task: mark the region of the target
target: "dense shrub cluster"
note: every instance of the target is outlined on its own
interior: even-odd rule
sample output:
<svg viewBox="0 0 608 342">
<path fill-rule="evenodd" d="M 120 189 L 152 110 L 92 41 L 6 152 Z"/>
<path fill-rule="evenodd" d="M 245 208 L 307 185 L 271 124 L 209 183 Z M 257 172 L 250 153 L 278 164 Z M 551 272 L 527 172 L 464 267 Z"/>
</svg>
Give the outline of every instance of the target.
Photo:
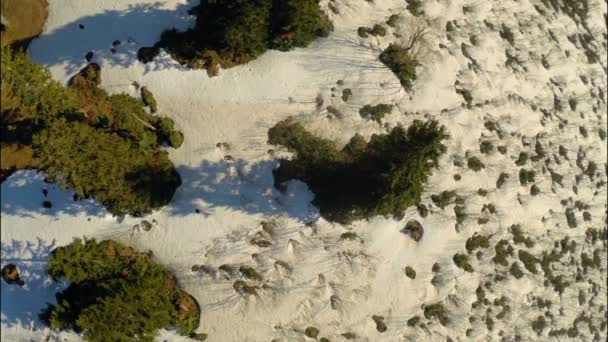
<svg viewBox="0 0 608 342">
<path fill-rule="evenodd" d="M 173 120 L 148 114 L 139 100 L 124 94 L 110 96 L 98 86 L 100 82 L 99 66 L 90 64 L 70 80 L 68 87 L 64 87 L 51 79 L 47 71 L 33 63 L 23 54 L 4 48 L 2 52 L 2 105 L 1 109 L 2 151 L 20 153 L 12 158 L 3 158 L 2 170 L 14 167 L 35 167 L 44 170 L 48 179 L 73 190 L 80 198 L 93 197 L 104 205 L 113 215 L 142 214 L 168 203 L 181 181 L 166 152 L 159 149 L 162 142 L 178 148 L 184 139 L 182 133 L 174 129 Z M 5 165 L 4 161 L 10 161 L 12 165 Z M 24 157 L 31 161 L 24 164 Z"/>
<path fill-rule="evenodd" d="M 411 89 L 413 83 L 416 79 L 416 67 L 420 64 L 413 55 L 409 53 L 407 49 L 397 44 L 391 43 L 379 56 L 381 62 L 385 64 L 397 77 L 400 81 L 401 85 L 407 90 Z"/>
<path fill-rule="evenodd" d="M 183 335 L 190 335 L 198 325 L 200 313 L 198 305 L 194 299 L 178 287 L 175 279 L 169 272 L 156 263 L 147 255 L 110 240 L 100 242 L 75 240 L 72 244 L 54 249 L 48 263 L 48 274 L 56 281 L 64 279 L 71 283 L 63 292 L 56 294 L 57 304 L 48 306 L 39 316 L 56 329 L 71 329 L 83 333 L 86 341 L 153 341 L 158 329 L 174 327 Z"/>
<path fill-rule="evenodd" d="M 275 187 L 281 188 L 287 180 L 296 179 L 306 182 L 315 196 L 313 203 L 319 207 L 322 216 L 329 220 L 344 223 L 377 215 L 388 215 L 396 217 L 402 217 L 404 210 L 418 201 L 425 182 L 433 167 L 437 165 L 438 158 L 446 151 L 443 142 L 448 136 L 444 127 L 433 121 L 426 122 L 416 121 L 408 128 L 398 126 L 392 129 L 390 133 L 373 135 L 368 143 L 361 135 L 355 135 L 345 147 L 339 150 L 332 141 L 314 136 L 297 123 L 281 121 L 268 131 L 269 144 L 283 146 L 295 154 L 292 160 L 281 160 L 280 167 L 274 170 Z"/>
<path fill-rule="evenodd" d="M 191 13 L 197 16 L 195 28 L 182 32 L 174 30 L 165 31 L 161 36 L 161 40 L 152 48 L 145 48 L 141 55 L 149 62 L 149 52 L 155 52 L 160 47 L 167 49 L 179 61 L 195 68 L 203 67 L 208 69 L 210 75 L 216 74 L 218 65 L 228 67 L 244 63 L 256 58 L 268 49 L 286 51 L 296 47 L 305 47 L 318 36 L 326 36 L 333 27 L 319 6 L 319 0 L 202 0 L 200 5 L 192 9 Z"/>
</svg>

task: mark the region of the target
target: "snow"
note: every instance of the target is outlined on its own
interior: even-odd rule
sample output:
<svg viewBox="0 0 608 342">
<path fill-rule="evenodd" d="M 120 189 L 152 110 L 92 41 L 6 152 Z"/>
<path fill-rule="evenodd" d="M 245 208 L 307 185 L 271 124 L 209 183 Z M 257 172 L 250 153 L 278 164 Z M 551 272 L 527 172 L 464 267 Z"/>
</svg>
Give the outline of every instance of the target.
<svg viewBox="0 0 608 342">
<path fill-rule="evenodd" d="M 480 319 L 469 325 L 476 287 L 497 271 L 491 259 L 495 242 L 509 237 L 508 228 L 517 223 L 538 240 L 534 251 L 541 252 L 566 235 L 582 244 L 586 227 L 605 227 L 607 141 L 598 138 L 598 129 L 606 127 L 606 48 L 601 46 L 606 3 L 593 0 L 586 24 L 597 40 L 600 62 L 589 64 L 584 53 L 566 38 L 586 31 L 565 14 L 540 15 L 533 7 L 543 5 L 537 0 L 503 1 L 425 0 L 425 16 L 433 29 L 413 92 L 404 91 L 395 76 L 376 59 L 381 50 L 397 39 L 393 32 L 405 33 L 403 24 L 411 19 L 404 1 L 335 0 L 341 14 L 328 12 L 336 31 L 305 48 L 288 52 L 270 51 L 251 63 L 221 71 L 219 76 L 210 79 L 204 70 L 186 70 L 164 53 L 145 66 L 136 60 L 137 48 L 154 44 L 164 28 L 184 29 L 194 22 L 186 13 L 193 4 L 187 1 L 99 0 L 58 0 L 49 2 L 49 17 L 43 34 L 31 44 L 28 53 L 37 62 L 47 67 L 55 79 L 65 82 L 86 64 L 84 54 L 94 51 L 93 61 L 101 65 L 102 87 L 112 93 L 124 92 L 136 96 L 133 80 L 154 92 L 161 115 L 171 116 L 185 135 L 184 146 L 169 153 L 184 181 L 170 205 L 142 219 L 156 222 L 150 232 L 134 230 L 138 218 L 115 219 L 93 202 L 74 202 L 71 193 L 45 183 L 42 175 L 33 171 L 18 171 L 1 185 L 2 264 L 16 263 L 27 285 L 23 289 L 2 282 L 2 340 L 44 339 L 80 341 L 78 334 L 52 331 L 40 323 L 35 316 L 63 285 L 47 280 L 43 267 L 51 250 L 78 237 L 119 239 L 142 250 L 151 250 L 159 261 L 174 271 L 181 285 L 197 299 L 203 311 L 199 331 L 209 334 L 208 341 L 306 341 L 302 330 L 313 325 L 332 341 L 343 340 L 342 333 L 354 332 L 360 341 L 423 341 L 466 340 L 465 331 L 470 325 L 475 340 L 499 340 L 498 331 L 504 331 L 507 337 L 519 334 L 524 340 L 549 339 L 547 328 L 540 337 L 529 326 L 538 315 L 532 297 L 552 298 L 555 316 L 560 307 L 567 308 L 554 324 L 566 328 L 581 311 L 573 288 L 560 296 L 543 286 L 543 276 L 527 274 L 521 279 L 510 278 L 493 286 L 495 298 L 505 295 L 511 300 L 511 313 L 490 332 Z M 402 220 L 375 218 L 346 227 L 325 222 L 310 203 L 313 197 L 304 183 L 292 182 L 284 195 L 273 188 L 272 170 L 278 163 L 267 152 L 266 131 L 278 121 L 293 115 L 315 133 L 345 143 L 356 131 L 367 137 L 383 130 L 377 123 L 363 121 L 357 113 L 361 105 L 393 102 L 398 107 L 385 119 L 390 125 L 411 123 L 414 119 L 435 118 L 447 127 L 451 136 L 448 151 L 430 180 L 422 199 L 432 213 L 424 219 L 411 207 Z M 569 159 L 549 165 L 554 172 L 564 175 L 564 187 L 554 184 L 542 161 L 522 167 L 537 170 L 535 182 L 542 194 L 529 196 L 529 186 L 520 186 L 515 161 L 521 150 L 533 155 L 537 138 L 551 156 L 561 144 L 567 147 Z M 236 277 L 217 269 L 222 265 L 251 265 L 268 281 L 256 296 L 240 297 L 232 287 Z M 453 266 L 452 255 L 465 252 L 464 243 L 475 232 L 492 235 L 492 244 L 479 260 L 471 256 L 476 272 L 469 274 Z M 458 304 L 446 304 L 455 323 L 446 328 L 435 322 L 425 329 L 409 327 L 406 320 L 422 313 L 421 306 L 441 301 L 448 303 L 451 297 Z M 465 198 L 467 220 L 457 228 L 452 204 L 443 210 L 431 204 L 430 195 L 452 189 Z M 382 23 L 394 12 L 405 17 L 396 29 L 388 28 L 387 37 L 360 39 L 356 27 Z M 578 228 L 567 229 L 562 199 L 588 203 L 592 221 L 585 223 L 577 210 Z M 586 175 L 580 184 L 573 178 L 580 171 L 574 162 L 580 147 L 586 154 L 583 165 L 594 160 L 600 172 L 592 182 Z M 426 231 L 419 244 L 399 232 L 409 219 L 419 219 Z M 602 270 L 587 277 L 602 285 L 595 303 L 606 303 L 606 259 L 602 259 Z M 452 164 L 466 155 L 480 157 L 486 168 L 476 172 Z M 484 203 L 495 204 L 496 212 L 485 225 L 477 223 Z M 516 39 L 513 47 L 497 33 L 503 24 L 511 28 Z M 384 315 L 388 329 L 384 334 L 376 331 L 371 315 Z M 270 239 L 272 246 L 264 249 L 249 242 L 258 233 Z M 491 140 L 495 149 L 489 157 L 478 152 L 480 140 Z M 540 109 L 553 110 L 555 97 L 563 102 L 564 110 L 545 118 Z M 474 99 L 469 109 L 455 88 L 467 89 Z M 440 263 L 439 287 L 431 285 L 433 263 Z M 333 105 L 344 114 L 340 119 L 327 117 L 327 105 Z M 502 171 L 511 174 L 504 186 L 496 190 L 496 180 Z M 340 100 L 341 89 L 352 88 L 353 96 L 346 104 Z M 188 340 L 163 330 L 158 340 Z M 345 241 L 339 235 L 352 229 L 361 240 Z M 503 136 L 484 128 L 484 121 L 495 121 Z M 192 265 L 207 265 L 214 271 L 209 274 L 191 271 Z M 409 265 L 417 271 L 416 279 L 406 278 L 402 269 Z M 593 340 L 593 333 L 580 327 L 582 340 Z M 454 20 L 458 28 L 446 33 L 446 22 Z M 272 222 L 273 234 L 264 231 L 262 222 Z M 314 107 L 318 94 L 324 99 L 323 109 Z M 507 51 L 520 62 L 509 67 Z M 109 51 L 114 40 L 121 40 L 114 55 Z M 577 98 L 577 110 L 569 108 L 569 98 Z M 40 202 L 50 200 L 54 207 L 44 210 Z M 229 142 L 230 150 L 216 147 L 217 142 Z M 581 124 L 587 127 L 588 138 L 578 133 Z M 475 194 L 479 188 L 489 190 L 485 198 Z M 540 59 L 544 54 L 550 67 L 545 69 Z M 503 155 L 495 150 L 502 145 L 509 151 Z M 471 44 L 470 35 L 477 35 L 478 45 Z M 458 183 L 452 176 L 457 173 L 463 177 Z M 235 161 L 224 161 L 224 155 L 231 155 Z M 332 99 L 331 87 L 339 88 Z M 590 288 L 585 282 L 575 288 Z M 463 5 L 473 9 L 464 14 Z M 496 26 L 490 30 L 484 20 Z"/>
</svg>

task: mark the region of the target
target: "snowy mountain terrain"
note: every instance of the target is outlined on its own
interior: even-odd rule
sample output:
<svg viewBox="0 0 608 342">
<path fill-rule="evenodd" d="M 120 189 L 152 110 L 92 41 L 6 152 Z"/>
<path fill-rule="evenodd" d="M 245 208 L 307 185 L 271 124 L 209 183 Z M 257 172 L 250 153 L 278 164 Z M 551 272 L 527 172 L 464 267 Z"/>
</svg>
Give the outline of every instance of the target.
<svg viewBox="0 0 608 342">
<path fill-rule="evenodd" d="M 43 181 L 44 176 L 31 170 L 18 171 L 1 184 L 2 264 L 17 263 L 26 285 L 22 288 L 2 282 L 1 321 L 2 341 L 80 341 L 78 334 L 53 331 L 38 321 L 37 314 L 59 289 L 44 273 L 50 250 L 80 237 L 117 239 L 142 250 L 149 250 L 176 275 L 183 288 L 200 302 L 202 316 L 198 331 L 206 333 L 209 341 L 603 341 L 607 340 L 607 103 L 607 2 L 599 0 L 434 0 L 422 1 L 423 15 L 414 19 L 403 0 L 321 0 L 321 4 L 334 25 L 334 32 L 307 47 L 285 52 L 271 50 L 249 63 L 222 71 L 210 79 L 205 70 L 188 70 L 163 53 L 146 65 L 136 59 L 139 47 L 153 45 L 164 28 L 188 28 L 194 21 L 186 12 L 194 4 L 184 0 L 55 0 L 49 2 L 49 15 L 43 34 L 31 43 L 28 52 L 34 61 L 48 68 L 55 79 L 65 82 L 88 63 L 84 57 L 90 50 L 101 69 L 102 87 L 111 93 L 139 94 L 133 83 L 147 86 L 156 96 L 160 113 L 173 118 L 186 137 L 182 147 L 169 153 L 184 182 L 169 205 L 143 218 L 113 217 L 94 201 L 73 201 L 71 194 Z M 273 188 L 272 169 L 278 165 L 277 157 L 288 154 L 267 144 L 267 130 L 277 122 L 293 115 L 312 132 L 343 144 L 356 132 L 368 137 L 401 123 L 406 126 L 416 119 L 434 118 L 449 129 L 448 150 L 428 183 L 422 201 L 424 208 L 410 208 L 401 221 L 380 217 L 343 226 L 324 221 L 310 202 L 313 196 L 304 183 L 292 181 L 284 194 Z M 412 20 L 423 20 L 431 28 L 421 47 L 422 62 L 412 91 L 404 90 L 395 76 L 377 57 L 391 43 L 407 40 Z M 395 104 L 382 125 L 360 117 L 359 109 L 367 104 Z M 413 218 L 424 226 L 424 236 L 418 243 L 401 230 Z M 359 37 L 357 27 L 384 24 L 386 36 Z M 187 341 L 172 331 L 163 331 L 157 340 Z M 143 219 L 154 223 L 149 232 L 138 228 Z M 393 27 L 385 23 L 394 13 L 400 15 Z M 353 92 L 347 102 L 341 98 L 345 88 Z M 49 210 L 39 205 L 44 199 L 54 203 Z"/>
</svg>

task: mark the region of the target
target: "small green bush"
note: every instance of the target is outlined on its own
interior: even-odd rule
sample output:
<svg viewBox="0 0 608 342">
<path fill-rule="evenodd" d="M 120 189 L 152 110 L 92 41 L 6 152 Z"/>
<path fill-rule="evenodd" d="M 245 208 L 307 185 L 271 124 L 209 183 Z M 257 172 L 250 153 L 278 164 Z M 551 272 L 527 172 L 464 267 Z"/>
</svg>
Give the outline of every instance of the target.
<svg viewBox="0 0 608 342">
<path fill-rule="evenodd" d="M 473 268 L 470 264 L 468 255 L 458 253 L 453 256 L 453 261 L 457 267 L 462 269 L 467 272 L 471 273 L 475 271 L 474 270 Z"/>
<path fill-rule="evenodd" d="M 393 105 L 389 104 L 380 104 L 372 106 L 368 104 L 362 107 L 359 111 L 359 113 L 362 118 L 374 120 L 380 124 L 385 115 L 390 113 L 392 111 Z"/>
<path fill-rule="evenodd" d="M 422 8 L 421 10 L 422 5 L 422 1 L 420 0 L 406 0 L 407 5 L 406 9 L 414 16 L 420 16 L 422 13 Z"/>
<path fill-rule="evenodd" d="M 397 77 L 400 81 L 401 85 L 407 90 L 411 89 L 416 78 L 416 67 L 420 64 L 414 57 L 410 55 L 407 49 L 397 44 L 391 43 L 379 56 L 380 61 L 386 65 Z"/>
<path fill-rule="evenodd" d="M 476 172 L 477 172 L 484 168 L 485 167 L 484 163 L 478 158 L 476 157 L 472 157 L 468 159 L 467 164 L 468 168 Z"/>
<path fill-rule="evenodd" d="M 147 87 L 143 86 L 141 89 L 141 97 L 144 104 L 149 107 L 151 112 L 154 113 L 157 111 L 157 104 L 155 99 L 153 95 L 149 90 Z"/>
<path fill-rule="evenodd" d="M 70 329 L 83 333 L 86 341 L 132 341 L 136 337 L 136 341 L 153 341 L 159 329 L 174 327 L 183 335 L 191 335 L 198 325 L 200 314 L 198 305 L 194 299 L 178 287 L 175 279 L 169 272 L 151 260 L 149 256 L 110 240 L 99 242 L 93 240 L 83 241 L 76 239 L 72 244 L 54 249 L 48 262 L 48 273 L 56 282 L 63 278 L 71 283 L 69 287 L 56 295 L 58 305 L 49 305 L 39 316 L 54 328 L 63 330 Z"/>
<path fill-rule="evenodd" d="M 407 265 L 404 271 L 406 276 L 411 279 L 415 279 L 416 277 L 416 272 L 412 267 L 408 266 Z"/>
<path fill-rule="evenodd" d="M 155 125 L 158 131 L 161 141 L 168 143 L 168 145 L 174 148 L 178 148 L 182 145 L 184 138 L 183 134 L 178 130 L 175 129 L 173 120 L 165 117 L 156 119 Z"/>
<path fill-rule="evenodd" d="M 425 318 L 430 319 L 434 318 L 438 319 L 441 325 L 446 326 L 448 325 L 450 321 L 447 310 L 442 303 L 434 303 L 436 304 L 429 305 L 424 308 L 424 314 Z"/>
</svg>

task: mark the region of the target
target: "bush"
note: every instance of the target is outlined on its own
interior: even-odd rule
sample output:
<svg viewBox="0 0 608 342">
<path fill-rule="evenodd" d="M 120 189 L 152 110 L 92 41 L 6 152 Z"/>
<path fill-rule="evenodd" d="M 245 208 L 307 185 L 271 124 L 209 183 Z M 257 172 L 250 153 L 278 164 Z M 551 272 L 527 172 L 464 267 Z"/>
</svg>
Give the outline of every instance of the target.
<svg viewBox="0 0 608 342">
<path fill-rule="evenodd" d="M 422 2 L 419 0 L 406 0 L 407 5 L 406 9 L 414 16 L 420 16 L 422 13 L 421 6 L 422 8 Z"/>
<path fill-rule="evenodd" d="M 338 150 L 332 141 L 313 136 L 300 125 L 286 120 L 278 123 L 268 131 L 269 144 L 283 146 L 296 155 L 292 160 L 281 160 L 281 165 L 273 171 L 276 188 L 282 188 L 285 182 L 295 178 L 306 183 L 315 195 L 313 203 L 319 207 L 322 215 L 328 220 L 344 223 L 377 215 L 401 217 L 405 208 L 418 203 L 423 186 L 433 167 L 437 165 L 438 158 L 446 151 L 442 141 L 449 137 L 444 128 L 435 121 L 424 122 L 416 121 L 406 129 L 400 126 L 393 128 L 389 134 L 373 135 L 367 144 L 356 134 L 342 150 Z"/>
<path fill-rule="evenodd" d="M 411 89 L 414 81 L 416 80 L 416 68 L 419 64 L 417 60 L 413 56 L 409 54 L 407 49 L 397 44 L 391 43 L 379 56 L 380 61 L 386 65 L 397 77 L 400 81 L 401 85 L 407 90 Z"/>
<path fill-rule="evenodd" d="M 34 136 L 34 149 L 48 178 L 65 188 L 71 188 L 81 198 L 93 197 L 102 204 L 114 215 L 128 214 L 137 215 L 147 213 L 168 203 L 181 181 L 179 175 L 170 161 L 166 152 L 155 149 L 140 150 L 129 141 L 112 134 L 108 134 L 82 123 L 60 119 L 53 122 L 50 126 Z"/>
<path fill-rule="evenodd" d="M 152 92 L 149 91 L 147 87 L 145 87 L 145 86 L 141 88 L 141 97 L 144 104 L 149 107 L 151 112 L 154 113 L 157 111 L 157 104 Z"/>
<path fill-rule="evenodd" d="M 184 32 L 179 32 L 174 29 L 162 33 L 160 41 L 154 46 L 165 48 L 179 61 L 191 67 L 202 67 L 215 69 L 209 75 L 216 75 L 217 65 L 211 62 L 218 62 L 225 68 L 244 63 L 256 58 L 270 48 L 285 51 L 298 47 L 305 47 L 317 37 L 326 36 L 332 29 L 332 25 L 319 6 L 318 0 L 239 0 L 235 1 L 220 0 L 216 1 L 204 1 L 191 12 L 198 17 L 194 28 Z M 208 59 L 210 53 L 218 55 L 217 59 Z M 151 50 L 150 54 L 156 51 Z"/>
<path fill-rule="evenodd" d="M 152 117 L 145 112 L 140 101 L 124 94 L 110 96 L 103 90 L 97 87 L 101 82 L 99 65 L 89 64 L 71 79 L 67 88 L 51 80 L 47 71 L 31 62 L 25 55 L 2 48 L 2 129 L 3 141 L 8 138 L 24 145 L 18 150 L 31 151 L 32 162 L 11 163 L 15 166 L 36 166 L 45 171 L 48 178 L 64 187 L 73 189 L 79 198 L 96 197 L 112 214 L 142 214 L 166 204 L 170 200 L 181 181 L 166 152 L 160 150 L 158 145 L 162 134 L 169 135 L 173 146 L 179 146 L 183 137 L 179 132 L 173 130 L 172 121 L 166 118 L 163 126 L 172 128 L 161 132 L 151 125 Z M 3 145 L 3 152 L 10 151 Z M 3 157 L 3 162 L 11 160 Z"/>
<path fill-rule="evenodd" d="M 172 327 L 176 327 L 181 334 L 190 335 L 197 326 L 200 314 L 198 305 L 191 296 L 179 289 L 173 276 L 145 254 L 111 240 L 97 242 L 93 240 L 84 241 L 76 239 L 72 244 L 54 249 L 48 262 L 48 273 L 56 282 L 63 278 L 71 283 L 69 287 L 56 295 L 58 305 L 49 305 L 39 316 L 55 329 L 71 329 L 84 334 L 84 338 L 89 341 L 153 341 L 159 329 Z"/>
<path fill-rule="evenodd" d="M 174 148 L 178 148 L 182 145 L 184 137 L 182 133 L 174 128 L 174 122 L 169 118 L 162 117 L 156 120 L 155 125 L 158 131 L 159 136 L 161 141 L 166 143 L 170 146 Z"/>
<path fill-rule="evenodd" d="M 370 119 L 375 121 L 380 124 L 385 115 L 390 113 L 392 111 L 393 105 L 387 104 L 380 104 L 373 106 L 368 104 L 362 107 L 359 111 L 360 116 L 366 119 Z"/>
<path fill-rule="evenodd" d="M 0 68 L 2 93 L 11 95 L 2 100 L 2 123 L 9 120 L 5 100 L 12 99 L 14 104 L 11 109 L 12 113 L 12 121 L 30 119 L 37 125 L 56 119 L 61 113 L 75 112 L 78 107 L 77 95 L 73 91 L 64 87 L 52 79 L 48 71 L 30 61 L 28 57 L 22 52 L 14 52 L 5 46 L 1 51 L 1 61 Z"/>
</svg>

